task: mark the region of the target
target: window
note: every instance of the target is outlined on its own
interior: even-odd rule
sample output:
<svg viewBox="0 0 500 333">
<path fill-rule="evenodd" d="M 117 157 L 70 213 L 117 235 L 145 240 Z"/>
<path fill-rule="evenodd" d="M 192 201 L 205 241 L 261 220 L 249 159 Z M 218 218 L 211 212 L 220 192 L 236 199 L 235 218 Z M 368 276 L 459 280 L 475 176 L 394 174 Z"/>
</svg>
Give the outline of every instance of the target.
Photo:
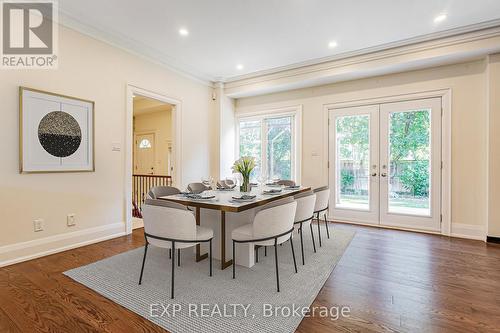
<svg viewBox="0 0 500 333">
<path fill-rule="evenodd" d="M 256 166 L 253 172 L 252 177 L 254 181 L 261 173 L 261 157 L 262 153 L 261 126 L 261 121 L 259 120 L 254 121 L 250 120 L 241 120 L 239 126 L 239 153 L 240 151 L 239 157 L 244 156 L 250 156 L 255 157 L 256 161 Z"/>
<path fill-rule="evenodd" d="M 300 161 L 297 136 L 300 117 L 300 110 L 297 109 L 293 112 L 278 114 L 269 114 L 247 117 L 241 117 L 237 119 L 238 129 L 238 157 L 249 156 L 255 157 L 256 161 L 256 167 L 252 173 L 251 178 L 252 181 L 264 181 L 274 179 L 291 179 L 299 182 L 299 165 Z"/>
<path fill-rule="evenodd" d="M 141 149 L 151 148 L 152 146 L 151 147 L 151 143 L 148 139 L 144 139 L 140 142 L 139 147 Z"/>
</svg>

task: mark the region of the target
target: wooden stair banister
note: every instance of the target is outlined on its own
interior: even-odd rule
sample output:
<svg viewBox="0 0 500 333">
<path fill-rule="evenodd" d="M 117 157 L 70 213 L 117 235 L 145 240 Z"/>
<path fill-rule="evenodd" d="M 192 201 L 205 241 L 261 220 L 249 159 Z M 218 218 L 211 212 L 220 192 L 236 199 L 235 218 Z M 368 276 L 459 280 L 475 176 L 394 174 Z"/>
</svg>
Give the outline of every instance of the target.
<svg viewBox="0 0 500 333">
<path fill-rule="evenodd" d="M 141 209 L 143 203 L 145 199 L 146 195 L 151 188 L 157 186 L 172 186 L 172 177 L 170 176 L 159 175 L 145 174 L 132 174 L 133 181 L 132 186 L 132 205 L 133 203 L 132 213 L 133 217 L 142 218 Z"/>
</svg>

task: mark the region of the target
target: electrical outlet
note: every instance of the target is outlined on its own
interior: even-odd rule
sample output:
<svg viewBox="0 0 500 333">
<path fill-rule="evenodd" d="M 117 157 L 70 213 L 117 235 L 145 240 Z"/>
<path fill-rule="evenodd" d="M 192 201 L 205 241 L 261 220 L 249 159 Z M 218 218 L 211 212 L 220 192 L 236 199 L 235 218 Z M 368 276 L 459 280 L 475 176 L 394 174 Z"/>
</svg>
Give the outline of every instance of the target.
<svg viewBox="0 0 500 333">
<path fill-rule="evenodd" d="M 33 221 L 34 225 L 34 231 L 37 232 L 43 231 L 44 224 L 43 226 L 43 224 L 44 220 L 42 219 L 36 219 Z"/>
<path fill-rule="evenodd" d="M 72 213 L 73 214 L 68 214 L 67 217 L 67 226 L 74 226 L 76 225 L 76 221 L 75 218 L 76 214 Z"/>
</svg>

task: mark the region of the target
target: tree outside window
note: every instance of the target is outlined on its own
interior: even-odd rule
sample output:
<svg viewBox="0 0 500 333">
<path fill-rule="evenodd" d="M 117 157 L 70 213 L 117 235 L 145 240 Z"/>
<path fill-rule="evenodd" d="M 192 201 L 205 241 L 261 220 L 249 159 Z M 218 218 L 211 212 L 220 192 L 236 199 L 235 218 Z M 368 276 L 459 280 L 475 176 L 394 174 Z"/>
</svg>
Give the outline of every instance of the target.
<svg viewBox="0 0 500 333">
<path fill-rule="evenodd" d="M 251 181 L 259 181 L 262 176 L 265 180 L 276 179 L 293 179 L 293 161 L 294 151 L 293 136 L 294 116 L 273 117 L 265 117 L 255 120 L 246 120 L 244 119 L 239 122 L 239 156 L 253 156 L 256 160 L 256 166 L 251 175 Z"/>
</svg>

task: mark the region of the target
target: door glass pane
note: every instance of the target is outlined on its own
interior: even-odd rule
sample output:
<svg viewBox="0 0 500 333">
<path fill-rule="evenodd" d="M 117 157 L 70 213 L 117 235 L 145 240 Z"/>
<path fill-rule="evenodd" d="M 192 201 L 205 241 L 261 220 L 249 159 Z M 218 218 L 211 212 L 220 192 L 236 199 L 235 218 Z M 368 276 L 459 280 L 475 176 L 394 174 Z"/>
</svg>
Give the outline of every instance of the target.
<svg viewBox="0 0 500 333">
<path fill-rule="evenodd" d="M 336 180 L 337 184 L 336 207 L 341 208 L 364 210 L 369 210 L 369 199 L 370 183 L 369 175 L 370 153 L 370 130 L 369 126 L 370 120 L 370 115 L 358 115 L 354 116 L 344 116 L 336 118 L 336 174 Z"/>
<path fill-rule="evenodd" d="M 389 143 L 389 155 L 390 167 L 389 171 L 388 212 L 395 213 L 430 216 L 430 191 L 431 139 L 430 135 L 431 131 L 431 110 L 414 110 L 416 111 L 394 112 L 390 114 Z"/>
<path fill-rule="evenodd" d="M 292 128 L 293 116 L 287 116 L 285 117 L 266 119 L 267 137 L 267 162 L 268 179 L 292 179 Z"/>
<path fill-rule="evenodd" d="M 141 149 L 145 149 L 153 147 L 151 146 L 151 142 L 147 139 L 144 139 L 140 142 L 139 147 Z"/>
<path fill-rule="evenodd" d="M 252 172 L 251 181 L 255 181 L 259 177 L 261 170 L 261 124 L 260 120 L 254 120 L 250 121 L 241 121 L 239 125 L 239 147 L 240 157 L 247 156 L 253 156 L 256 160 L 256 166 Z"/>
</svg>

